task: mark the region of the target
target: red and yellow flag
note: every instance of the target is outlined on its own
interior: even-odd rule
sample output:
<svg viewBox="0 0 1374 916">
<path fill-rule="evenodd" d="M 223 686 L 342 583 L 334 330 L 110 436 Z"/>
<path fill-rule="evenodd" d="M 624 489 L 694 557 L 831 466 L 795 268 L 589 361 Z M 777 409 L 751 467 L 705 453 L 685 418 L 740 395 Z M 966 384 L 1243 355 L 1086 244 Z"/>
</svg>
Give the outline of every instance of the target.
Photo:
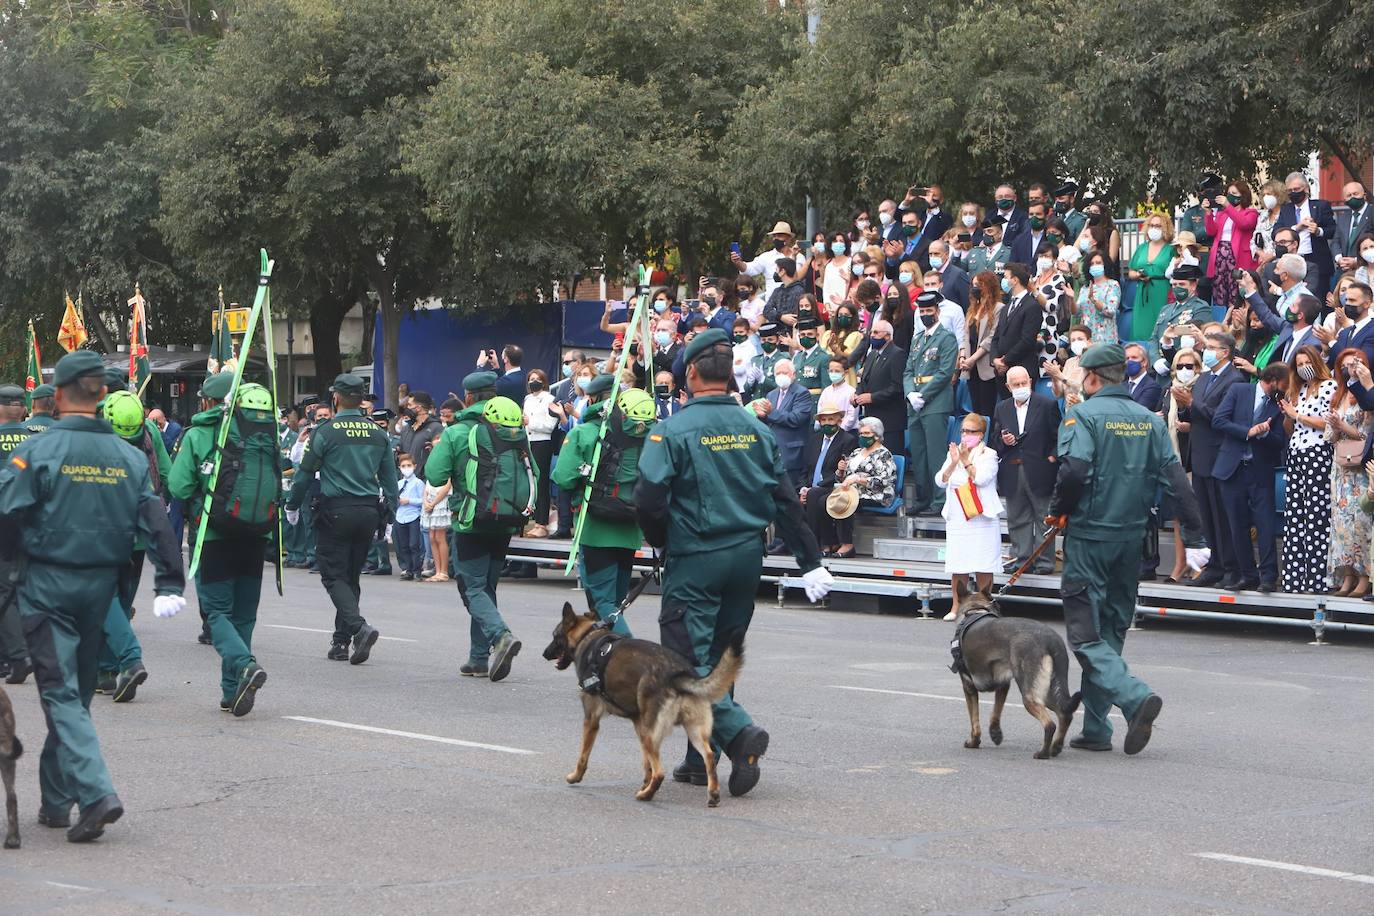
<svg viewBox="0 0 1374 916">
<path fill-rule="evenodd" d="M 132 388 L 141 395 L 143 389 L 151 374 L 148 350 L 146 319 L 144 308 L 146 303 L 137 284 L 135 294 L 128 302 L 132 309 L 130 327 L 129 366 L 129 378 Z"/>
<path fill-rule="evenodd" d="M 65 296 L 66 309 L 58 333 L 58 342 L 67 352 L 71 352 L 82 347 L 88 338 L 80 310 L 73 302 L 69 294 Z"/>
</svg>

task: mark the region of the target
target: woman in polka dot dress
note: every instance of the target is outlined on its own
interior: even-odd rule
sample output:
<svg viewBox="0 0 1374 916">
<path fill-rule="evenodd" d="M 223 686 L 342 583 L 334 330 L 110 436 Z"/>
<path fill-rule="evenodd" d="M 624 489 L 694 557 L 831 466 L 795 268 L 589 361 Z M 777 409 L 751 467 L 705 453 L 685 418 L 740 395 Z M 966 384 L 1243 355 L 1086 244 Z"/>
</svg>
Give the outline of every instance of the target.
<svg viewBox="0 0 1374 916">
<path fill-rule="evenodd" d="M 1292 380 L 1286 398 L 1280 405 L 1291 427 L 1288 449 L 1283 530 L 1283 589 L 1288 592 L 1323 593 L 1329 589 L 1327 571 L 1331 529 L 1331 475 L 1333 448 L 1324 435 L 1337 385 L 1316 346 L 1302 346 L 1294 356 L 1296 375 Z"/>
<path fill-rule="evenodd" d="M 1040 381 L 1036 383 L 1038 389 L 1048 394 L 1050 390 L 1050 374 L 1045 368 L 1046 363 L 1056 361 L 1059 348 L 1059 327 L 1066 326 L 1073 300 L 1073 295 L 1065 278 L 1056 265 L 1058 250 L 1056 245 L 1046 242 L 1037 250 L 1036 273 L 1030 284 L 1030 289 L 1042 308 L 1042 322 L 1036 345 L 1040 348 Z"/>
</svg>

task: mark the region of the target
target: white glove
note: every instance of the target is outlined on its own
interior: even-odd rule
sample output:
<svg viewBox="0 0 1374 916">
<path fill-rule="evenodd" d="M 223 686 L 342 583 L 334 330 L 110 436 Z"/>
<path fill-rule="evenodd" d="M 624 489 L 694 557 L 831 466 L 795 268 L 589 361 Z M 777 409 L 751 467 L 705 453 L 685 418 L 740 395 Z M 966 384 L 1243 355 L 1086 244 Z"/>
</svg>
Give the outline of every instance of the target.
<svg viewBox="0 0 1374 916">
<path fill-rule="evenodd" d="M 1185 552 L 1186 556 L 1186 563 L 1189 568 L 1194 570 L 1199 571 L 1206 567 L 1211 557 L 1211 550 L 1208 548 L 1187 548 Z"/>
<path fill-rule="evenodd" d="M 834 581 L 833 577 L 825 567 L 818 567 L 803 574 L 804 589 L 809 600 L 814 603 L 821 601 L 828 595 Z"/>
<path fill-rule="evenodd" d="M 392 534 L 393 528 L 392 524 L 387 524 L 385 531 L 385 541 L 388 543 L 392 543 Z"/>
<path fill-rule="evenodd" d="M 293 509 L 287 508 L 285 511 L 285 517 L 288 524 L 295 526 L 299 521 L 300 513 L 298 509 Z"/>
<path fill-rule="evenodd" d="M 1170 364 L 1162 358 L 1160 358 L 1155 363 L 1153 367 L 1157 375 L 1167 375 L 1170 371 Z"/>
<path fill-rule="evenodd" d="M 924 399 L 918 392 L 913 392 L 908 395 L 908 400 L 913 410 L 919 412 L 922 408 L 924 404 Z"/>
<path fill-rule="evenodd" d="M 170 595 L 161 595 L 154 598 L 153 611 L 156 618 L 169 618 L 174 616 L 184 609 L 187 601 L 182 596 Z"/>
</svg>

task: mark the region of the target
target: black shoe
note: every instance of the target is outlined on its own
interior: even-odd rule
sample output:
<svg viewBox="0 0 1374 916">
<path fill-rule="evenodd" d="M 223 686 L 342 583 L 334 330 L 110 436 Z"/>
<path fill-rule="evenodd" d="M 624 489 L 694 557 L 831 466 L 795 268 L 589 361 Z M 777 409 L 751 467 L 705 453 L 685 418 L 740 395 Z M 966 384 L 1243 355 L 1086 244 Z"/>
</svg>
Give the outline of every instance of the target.
<svg viewBox="0 0 1374 916">
<path fill-rule="evenodd" d="M 1265 594 L 1273 593 L 1277 588 L 1276 583 L 1271 581 L 1261 581 L 1258 587 L 1258 592 Z"/>
<path fill-rule="evenodd" d="M 37 823 L 41 826 L 57 829 L 64 829 L 69 828 L 71 824 L 70 817 L 70 812 L 51 812 L 46 809 L 40 807 L 37 819 Z"/>
<path fill-rule="evenodd" d="M 348 660 L 353 665 L 359 665 L 367 661 L 373 647 L 376 643 L 380 635 L 377 629 L 367 624 L 363 624 L 353 638 L 353 650 Z"/>
<path fill-rule="evenodd" d="M 319 570 L 317 566 L 312 564 L 307 567 L 309 573 L 313 575 L 320 575 Z"/>
<path fill-rule="evenodd" d="M 340 641 L 335 640 L 331 645 L 331 647 L 327 654 L 327 658 L 331 660 L 342 660 L 347 661 L 350 657 L 350 643 L 348 640 Z"/>
<path fill-rule="evenodd" d="M 1226 576 L 1217 583 L 1217 587 L 1223 590 L 1232 591 L 1237 590 L 1242 580 L 1238 577 L 1232 576 Z"/>
<path fill-rule="evenodd" d="M 393 569 L 390 567 L 384 567 L 376 570 L 373 574 L 379 576 L 393 576 Z"/>
<path fill-rule="evenodd" d="M 30 658 L 26 657 L 25 658 L 11 662 L 8 672 L 5 677 L 5 683 L 13 685 L 22 684 L 34 669 Z"/>
<path fill-rule="evenodd" d="M 407 571 L 402 573 L 399 577 L 399 581 L 413 581 L 415 577 L 411 573 Z"/>
<path fill-rule="evenodd" d="M 471 662 L 466 662 L 459 667 L 459 674 L 465 677 L 487 677 L 489 673 L 488 665 L 484 664 L 478 664 Z"/>
<path fill-rule="evenodd" d="M 1069 744 L 1070 748 L 1099 752 L 1112 751 L 1112 746 L 1110 741 L 1103 742 L 1093 741 L 1080 734 L 1070 739 Z"/>
<path fill-rule="evenodd" d="M 1149 571 L 1143 571 L 1139 574 L 1138 579 L 1139 582 L 1152 582 L 1157 580 L 1157 571 L 1151 570 Z"/>
<path fill-rule="evenodd" d="M 1157 695 L 1152 693 L 1146 697 L 1130 720 L 1128 733 L 1125 739 L 1123 751 L 1127 755 L 1135 755 L 1145 748 L 1151 737 L 1153 723 L 1162 709 L 1162 699 Z"/>
<path fill-rule="evenodd" d="M 221 700 L 219 706 L 220 712 L 228 713 L 232 711 L 232 707 L 233 705 L 232 700 Z"/>
<path fill-rule="evenodd" d="M 130 702 L 136 697 L 137 688 L 147 680 L 148 672 L 140 660 L 121 673 L 117 676 L 113 694 L 113 702 L 118 703 Z"/>
<path fill-rule="evenodd" d="M 572 530 L 560 528 L 551 534 L 549 538 L 559 540 L 570 540 L 572 537 Z"/>
<path fill-rule="evenodd" d="M 92 841 L 103 834 L 105 827 L 117 821 L 124 812 L 122 804 L 116 795 L 111 794 L 83 810 L 76 824 L 67 831 L 67 840 L 72 843 L 82 843 Z"/>
<path fill-rule="evenodd" d="M 758 783 L 760 776 L 759 760 L 767 751 L 769 740 L 768 732 L 757 726 L 749 724 L 738 734 L 726 751 L 733 765 L 728 784 L 730 795 L 736 797 L 745 795 Z"/>
<path fill-rule="evenodd" d="M 256 692 L 265 682 L 267 678 L 266 672 L 255 662 L 250 662 L 244 669 L 240 676 L 235 697 L 231 707 L 232 714 L 236 717 L 243 717 L 251 711 L 254 705 Z"/>
<path fill-rule="evenodd" d="M 1025 561 L 1014 559 L 1005 563 L 1003 568 L 1003 572 L 1009 575 L 1014 573 L 1019 569 Z"/>
<path fill-rule="evenodd" d="M 360 575 L 374 575 L 378 573 L 378 568 L 374 566 L 366 566 L 360 571 Z"/>
<path fill-rule="evenodd" d="M 706 786 L 708 782 L 707 773 L 704 764 L 692 764 L 685 761 L 675 768 L 672 773 L 673 780 L 680 783 L 688 783 L 695 786 Z"/>
<path fill-rule="evenodd" d="M 95 692 L 96 694 L 110 694 L 114 693 L 118 677 L 117 672 L 99 672 Z"/>
<path fill-rule="evenodd" d="M 518 654 L 521 648 L 521 642 L 513 637 L 508 630 L 500 638 L 492 650 L 489 665 L 489 677 L 491 682 L 497 682 L 504 679 L 509 673 L 512 659 Z"/>
<path fill-rule="evenodd" d="M 1259 579 L 1243 579 L 1230 589 L 1234 591 L 1255 591 L 1259 589 L 1260 583 Z"/>
<path fill-rule="evenodd" d="M 1211 574 L 1204 572 L 1203 575 L 1195 579 L 1188 580 L 1186 584 L 1195 587 L 1200 587 L 1211 588 L 1221 586 L 1225 579 L 1221 574 Z"/>
<path fill-rule="evenodd" d="M 200 645 L 212 645 L 213 643 L 211 633 L 208 626 L 203 626 L 197 640 Z"/>
</svg>

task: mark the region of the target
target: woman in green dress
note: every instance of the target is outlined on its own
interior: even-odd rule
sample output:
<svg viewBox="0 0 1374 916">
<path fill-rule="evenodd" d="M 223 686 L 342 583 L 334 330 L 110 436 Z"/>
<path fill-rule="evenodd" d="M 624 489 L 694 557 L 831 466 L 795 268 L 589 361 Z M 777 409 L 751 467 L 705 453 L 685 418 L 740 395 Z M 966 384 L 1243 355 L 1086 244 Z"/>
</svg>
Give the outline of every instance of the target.
<svg viewBox="0 0 1374 916">
<path fill-rule="evenodd" d="M 1162 214 L 1155 213 L 1147 219 L 1144 226 L 1146 241 L 1136 247 L 1132 255 L 1127 272 L 1128 279 L 1140 282 L 1133 304 L 1130 340 L 1143 341 L 1150 339 L 1161 310 L 1167 301 L 1169 285 L 1165 275 L 1174 253 L 1171 243 L 1173 231 L 1172 221 Z"/>
</svg>

